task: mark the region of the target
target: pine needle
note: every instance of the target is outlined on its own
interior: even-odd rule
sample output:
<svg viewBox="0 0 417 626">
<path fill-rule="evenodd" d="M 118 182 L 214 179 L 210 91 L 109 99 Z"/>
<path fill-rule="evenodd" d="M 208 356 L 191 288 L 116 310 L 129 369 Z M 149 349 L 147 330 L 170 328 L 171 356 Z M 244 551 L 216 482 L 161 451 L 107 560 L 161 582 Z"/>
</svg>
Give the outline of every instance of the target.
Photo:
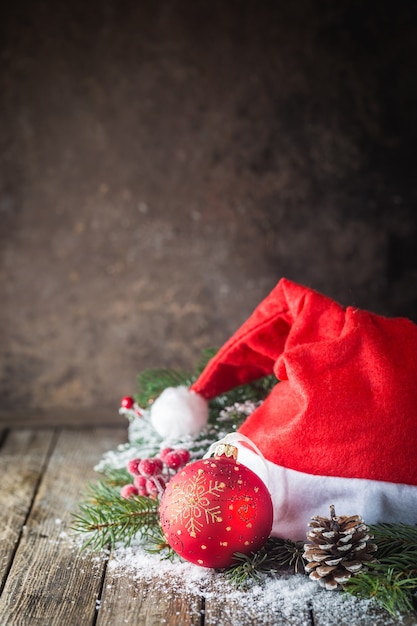
<svg viewBox="0 0 417 626">
<path fill-rule="evenodd" d="M 392 615 L 399 613 L 409 613 L 415 610 L 414 599 L 417 592 L 417 527 L 403 524 L 379 524 L 370 527 L 378 547 L 377 555 L 378 563 L 369 564 L 367 570 L 350 579 L 344 587 L 347 592 L 360 597 L 373 598 Z"/>
<path fill-rule="evenodd" d="M 278 382 L 275 376 L 271 375 L 258 379 L 252 383 L 236 387 L 226 393 L 216 397 L 210 403 L 210 418 L 213 423 L 215 423 L 220 411 L 227 407 L 231 407 L 237 403 L 243 403 L 247 401 L 257 402 L 265 399 L 269 394 L 272 389 Z"/>
<path fill-rule="evenodd" d="M 148 369 L 141 372 L 137 377 L 137 390 L 135 398 L 139 406 L 146 408 L 168 387 L 175 387 L 183 385 L 189 387 L 198 377 L 211 358 L 216 355 L 217 349 L 211 348 L 203 352 L 194 372 L 166 368 Z M 236 403 L 242 403 L 248 400 L 253 401 L 263 400 L 277 382 L 275 376 L 271 375 L 260 379 L 249 384 L 239 386 L 224 394 L 214 399 L 209 403 L 210 415 L 210 423 L 215 424 L 219 411 Z"/>
<path fill-rule="evenodd" d="M 400 555 L 412 555 L 417 556 L 417 526 L 413 526 L 402 524 L 394 524 L 382 523 L 369 527 L 372 533 L 378 546 L 378 559 L 380 560 Z M 417 567 L 417 558 L 416 565 Z"/>
<path fill-rule="evenodd" d="M 135 398 L 140 407 L 146 408 L 149 405 L 168 387 L 175 387 L 183 385 L 190 386 L 195 378 L 191 373 L 182 370 L 164 369 L 146 369 L 137 376 L 137 390 Z"/>
<path fill-rule="evenodd" d="M 269 560 L 280 570 L 285 569 L 294 573 L 305 574 L 305 562 L 303 558 L 304 546 L 305 541 L 294 541 L 286 539 L 271 537 L 267 542 L 264 549 L 267 551 Z"/>
<path fill-rule="evenodd" d="M 224 571 L 226 578 L 236 587 L 240 589 L 248 587 L 251 582 L 261 582 L 264 573 L 270 575 L 274 573 L 266 564 L 267 556 L 266 552 L 260 551 L 249 555 L 241 553 L 234 553 L 234 560 L 235 562 Z"/>
<path fill-rule="evenodd" d="M 129 473 L 126 468 L 107 468 L 104 473 L 106 478 L 106 482 L 108 486 L 117 487 L 121 487 L 124 485 L 128 484 L 132 481 L 132 477 Z"/>
<path fill-rule="evenodd" d="M 88 499 L 79 506 L 79 513 L 73 514 L 74 522 L 72 529 L 79 533 L 84 533 L 88 536 L 82 548 L 90 547 L 94 550 L 100 550 L 107 546 L 113 546 L 118 542 L 123 542 L 124 546 L 129 546 L 134 537 L 138 535 L 146 536 L 152 528 L 159 524 L 158 501 L 144 496 L 137 496 L 130 499 L 122 498 L 119 493 L 119 489 L 106 485 L 103 481 L 89 486 Z"/>
<path fill-rule="evenodd" d="M 373 598 L 389 613 L 394 616 L 400 613 L 411 613 L 414 609 L 413 598 L 417 589 L 417 577 L 410 578 L 400 572 L 395 572 L 394 568 L 378 570 L 373 567 L 368 572 L 360 573 L 359 575 L 352 577 L 344 587 L 346 591 L 354 595 L 364 598 Z"/>
<path fill-rule="evenodd" d="M 234 553 L 234 562 L 224 573 L 230 582 L 239 588 L 246 588 L 252 581 L 259 582 L 266 576 L 271 576 L 282 570 L 294 573 L 304 573 L 304 561 L 302 557 L 305 543 L 300 541 L 296 542 L 271 537 L 262 549 L 256 552 L 247 555 L 240 553 Z"/>
<path fill-rule="evenodd" d="M 146 551 L 151 554 L 159 554 L 161 560 L 168 560 L 172 561 L 177 558 L 179 558 L 177 554 L 171 547 L 167 542 L 164 536 L 161 525 L 157 524 L 147 535 L 147 544 L 145 547 Z"/>
</svg>

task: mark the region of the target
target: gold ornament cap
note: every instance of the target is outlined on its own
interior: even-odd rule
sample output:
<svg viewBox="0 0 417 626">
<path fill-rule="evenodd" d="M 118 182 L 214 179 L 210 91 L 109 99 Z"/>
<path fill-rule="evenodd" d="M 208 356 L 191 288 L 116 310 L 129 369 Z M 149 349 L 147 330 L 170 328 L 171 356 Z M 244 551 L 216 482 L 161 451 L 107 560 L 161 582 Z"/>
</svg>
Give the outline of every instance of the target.
<svg viewBox="0 0 417 626">
<path fill-rule="evenodd" d="M 215 457 L 225 456 L 228 458 L 232 458 L 233 460 L 237 460 L 238 454 L 238 449 L 236 446 L 229 444 L 225 443 L 221 443 L 216 446 L 215 451 Z"/>
</svg>

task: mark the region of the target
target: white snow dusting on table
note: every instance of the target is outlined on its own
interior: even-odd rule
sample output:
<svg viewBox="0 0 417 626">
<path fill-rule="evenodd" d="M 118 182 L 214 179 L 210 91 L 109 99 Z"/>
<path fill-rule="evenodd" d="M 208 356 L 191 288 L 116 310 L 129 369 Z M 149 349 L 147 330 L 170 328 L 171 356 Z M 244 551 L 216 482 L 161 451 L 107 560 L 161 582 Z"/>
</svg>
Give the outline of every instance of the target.
<svg viewBox="0 0 417 626">
<path fill-rule="evenodd" d="M 375 603 L 370 600 L 360 600 L 340 591 L 327 591 L 304 575 L 282 574 L 276 577 L 267 577 L 260 583 L 252 583 L 247 590 L 238 590 L 227 580 L 223 574 L 211 569 L 204 568 L 179 560 L 173 562 L 161 559 L 159 555 L 147 553 L 139 543 L 128 548 L 120 546 L 114 550 L 108 565 L 108 573 L 115 577 L 128 577 L 131 582 L 146 583 L 154 589 L 165 590 L 169 593 L 178 593 L 204 596 L 206 600 L 237 607 L 246 614 L 255 613 L 261 624 L 263 615 L 268 620 L 271 614 L 278 612 L 285 618 L 299 624 L 311 624 L 310 609 L 320 612 L 320 626 L 334 626 L 337 615 L 337 622 L 353 626 L 364 623 L 364 616 L 369 618 L 368 624 L 374 623 L 372 617 L 375 612 Z M 402 617 L 392 618 L 386 613 L 385 626 L 397 626 L 402 623 Z"/>
</svg>

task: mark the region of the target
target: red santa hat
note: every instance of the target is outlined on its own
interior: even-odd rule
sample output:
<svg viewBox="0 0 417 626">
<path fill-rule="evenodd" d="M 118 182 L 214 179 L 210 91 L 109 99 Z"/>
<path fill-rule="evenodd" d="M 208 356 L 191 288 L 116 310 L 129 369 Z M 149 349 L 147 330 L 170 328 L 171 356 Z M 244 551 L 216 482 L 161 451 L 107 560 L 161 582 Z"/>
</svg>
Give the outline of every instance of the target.
<svg viewBox="0 0 417 626">
<path fill-rule="evenodd" d="M 263 454 L 263 461 L 243 443 L 239 459 L 263 476 L 269 487 L 274 504 L 274 534 L 291 538 L 303 538 L 308 521 L 312 515 L 327 515 L 330 504 L 334 504 L 339 514 L 361 514 L 367 523 L 388 522 L 417 523 L 417 326 L 405 318 L 387 318 L 353 307 L 345 308 L 323 295 L 283 278 L 208 364 L 190 390 L 181 391 L 190 398 L 177 409 L 185 416 L 186 432 L 194 434 L 204 425 L 206 416 L 205 402 L 240 385 L 274 373 L 279 382 L 259 408 L 252 413 L 239 429 L 239 433 L 251 440 Z M 155 427 L 163 433 L 166 414 L 162 396 L 151 411 Z M 170 407 L 176 405 L 171 395 Z"/>
</svg>

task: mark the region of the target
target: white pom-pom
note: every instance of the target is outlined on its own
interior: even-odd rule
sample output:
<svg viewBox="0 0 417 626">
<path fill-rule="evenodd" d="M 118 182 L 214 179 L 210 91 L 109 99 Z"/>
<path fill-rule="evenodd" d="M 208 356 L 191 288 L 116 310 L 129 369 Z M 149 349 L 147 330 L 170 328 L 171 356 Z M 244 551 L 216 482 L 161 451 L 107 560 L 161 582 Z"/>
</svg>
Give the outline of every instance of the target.
<svg viewBox="0 0 417 626">
<path fill-rule="evenodd" d="M 207 423 L 208 417 L 208 403 L 202 396 L 195 392 L 191 391 L 185 386 L 173 387 L 165 389 L 152 405 L 150 413 L 151 418 L 151 422 L 154 428 L 162 437 L 174 439 L 189 435 L 195 435 L 199 433 Z"/>
</svg>

